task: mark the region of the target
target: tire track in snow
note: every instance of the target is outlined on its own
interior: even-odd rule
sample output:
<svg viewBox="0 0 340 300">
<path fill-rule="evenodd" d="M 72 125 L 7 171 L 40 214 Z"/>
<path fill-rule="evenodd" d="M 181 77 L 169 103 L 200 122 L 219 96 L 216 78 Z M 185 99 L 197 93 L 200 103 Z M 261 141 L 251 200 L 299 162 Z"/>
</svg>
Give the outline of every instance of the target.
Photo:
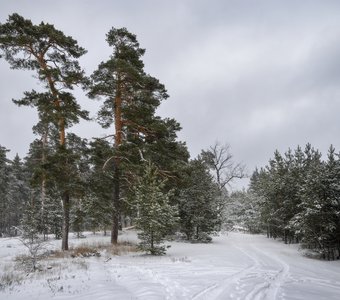
<svg viewBox="0 0 340 300">
<path fill-rule="evenodd" d="M 272 300 L 273 299 L 277 299 L 278 293 L 280 289 L 285 282 L 289 274 L 289 265 L 282 260 L 276 256 L 270 255 L 265 251 L 254 246 L 251 246 L 257 253 L 267 258 L 272 261 L 276 262 L 279 266 L 279 270 L 275 274 L 268 277 L 268 272 L 264 269 L 260 269 L 258 270 L 261 277 L 265 282 L 257 284 L 244 298 L 246 300 L 268 299 Z M 260 258 L 259 262 L 263 267 L 266 265 L 260 262 L 264 260 Z"/>
<path fill-rule="evenodd" d="M 249 271 L 250 272 L 253 268 L 255 266 L 249 266 L 237 272 L 228 276 L 220 281 L 214 283 L 206 287 L 191 297 L 192 300 L 202 299 L 203 296 L 204 298 L 207 294 L 212 297 L 211 293 L 215 291 L 214 295 L 220 293 L 219 289 L 227 282 L 225 281 L 231 281 L 229 284 L 236 281 Z"/>
<path fill-rule="evenodd" d="M 215 299 L 215 298 L 225 294 L 225 292 L 232 284 L 236 284 L 238 288 L 240 286 L 236 283 L 241 279 L 256 270 L 259 266 L 259 261 L 254 257 L 240 247 L 233 244 L 232 247 L 236 248 L 251 260 L 252 264 L 237 272 L 233 274 L 229 275 L 221 280 L 210 285 L 206 287 L 191 297 L 192 300 L 202 299 L 206 299 L 206 297 L 210 297 L 207 299 Z"/>
<path fill-rule="evenodd" d="M 278 293 L 281 287 L 285 281 L 289 273 L 289 265 L 287 264 L 276 256 L 270 255 L 266 252 L 254 246 L 247 246 L 247 250 L 235 245 L 232 245 L 252 261 L 252 264 L 240 271 L 226 277 L 221 280 L 206 287 L 190 298 L 194 300 L 201 299 L 226 299 L 226 297 L 232 298 L 249 300 L 270 299 L 270 300 L 277 299 Z M 268 270 L 268 266 L 271 268 L 279 266 L 277 270 Z M 276 264 L 271 264 L 265 263 L 268 259 Z M 246 287 L 251 288 L 250 291 L 246 292 Z M 260 280 L 262 281 L 256 284 L 256 281 Z"/>
</svg>

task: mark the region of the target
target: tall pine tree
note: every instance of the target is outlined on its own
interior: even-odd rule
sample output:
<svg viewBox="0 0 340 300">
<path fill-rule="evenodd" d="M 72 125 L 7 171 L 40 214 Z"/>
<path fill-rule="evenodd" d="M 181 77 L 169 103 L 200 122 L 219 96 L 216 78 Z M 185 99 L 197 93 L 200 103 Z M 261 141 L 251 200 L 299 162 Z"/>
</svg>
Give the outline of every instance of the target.
<svg viewBox="0 0 340 300">
<path fill-rule="evenodd" d="M 73 38 L 56 29 L 53 25 L 42 22 L 38 25 L 34 25 L 31 21 L 15 13 L 9 16 L 7 23 L 0 24 L 0 44 L 1 56 L 7 60 L 13 69 L 20 69 L 33 70 L 38 76 L 39 81 L 43 83 L 47 91 L 39 94 L 35 91 L 25 93 L 25 97 L 16 103 L 23 105 L 38 106 L 46 111 L 46 115 L 50 117 L 49 122 L 54 123 L 57 128 L 59 133 L 58 162 L 62 165 L 67 162 L 67 155 L 66 128 L 79 121 L 79 118 L 87 118 L 87 112 L 81 110 L 73 95 L 70 92 L 74 86 L 84 82 L 84 73 L 80 67 L 77 59 L 86 52 Z M 71 186 L 64 184 L 60 184 L 64 189 L 59 191 L 62 197 L 63 209 L 63 222 L 62 245 L 62 250 L 68 250 L 69 215 Z"/>
<path fill-rule="evenodd" d="M 155 162 L 158 166 L 162 164 L 161 169 L 164 173 L 168 172 L 169 160 L 164 159 L 166 155 L 173 156 L 178 160 L 187 160 L 188 155 L 184 145 L 175 141 L 177 132 L 180 128 L 179 124 L 171 119 L 163 120 L 155 115 L 156 109 L 168 96 L 164 87 L 157 79 L 145 73 L 142 57 L 146 51 L 140 47 L 135 35 L 130 33 L 124 28 L 118 29 L 112 28 L 107 35 L 107 42 L 113 49 L 113 53 L 108 61 L 101 63 L 91 77 L 92 81 L 89 87 L 89 96 L 94 98 L 101 97 L 104 101 L 98 115 L 99 122 L 106 128 L 114 125 L 114 153 L 112 157 L 113 165 L 113 184 L 114 188 L 112 200 L 112 204 L 114 211 L 111 235 L 111 243 L 117 243 L 118 236 L 119 219 L 122 208 L 122 194 L 126 191 L 122 183 L 133 181 L 137 174 L 141 174 L 143 161 L 147 159 Z M 171 169 L 175 169 L 173 164 Z"/>
</svg>

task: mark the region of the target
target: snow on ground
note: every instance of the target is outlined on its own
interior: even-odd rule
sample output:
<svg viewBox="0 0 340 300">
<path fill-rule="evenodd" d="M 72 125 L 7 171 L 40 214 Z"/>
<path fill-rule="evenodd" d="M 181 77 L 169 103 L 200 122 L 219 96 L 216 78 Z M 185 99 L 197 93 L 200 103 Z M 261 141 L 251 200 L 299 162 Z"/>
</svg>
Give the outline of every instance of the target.
<svg viewBox="0 0 340 300">
<path fill-rule="evenodd" d="M 319 261 L 302 256 L 296 245 L 285 245 L 281 242 L 270 240 L 263 236 L 238 233 L 232 233 L 214 238 L 212 244 L 196 244 L 172 242 L 166 256 L 154 257 L 134 252 L 119 256 L 103 253 L 101 257 L 56 259 L 42 263 L 53 268 L 27 275 L 23 273 L 23 281 L 19 284 L 13 284 L 8 288 L 0 290 L 0 299 L 80 299 L 84 300 L 119 299 L 210 299 L 306 299 L 310 300 L 331 299 L 340 299 L 340 262 Z M 1 238 L 0 243 L 0 276 L 10 273 L 14 257 L 24 252 L 23 247 L 17 239 Z M 70 239 L 70 245 L 109 242 L 109 237 L 89 234 L 85 239 Z M 136 234 L 130 231 L 120 235 L 121 240 L 136 241 Z M 60 241 L 52 241 L 49 247 L 60 247 Z"/>
</svg>

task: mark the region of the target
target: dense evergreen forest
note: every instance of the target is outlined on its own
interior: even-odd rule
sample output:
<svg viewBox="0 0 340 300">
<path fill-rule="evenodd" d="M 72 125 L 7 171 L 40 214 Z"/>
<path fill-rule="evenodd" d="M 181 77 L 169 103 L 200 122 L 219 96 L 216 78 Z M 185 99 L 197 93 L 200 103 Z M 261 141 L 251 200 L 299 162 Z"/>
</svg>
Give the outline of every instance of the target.
<svg viewBox="0 0 340 300">
<path fill-rule="evenodd" d="M 302 246 L 320 253 L 323 258 L 330 259 L 339 259 L 340 249 L 340 156 L 336 152 L 333 146 L 329 148 L 327 160 L 322 160 L 322 154 L 308 143 L 303 150 L 300 146 L 295 150 L 289 150 L 283 155 L 276 151 L 266 167 L 255 171 L 251 178 L 249 193 L 255 195 L 256 205 L 259 209 L 262 225 L 266 230 L 268 237 L 281 238 L 287 243 L 301 242 Z"/>
<path fill-rule="evenodd" d="M 0 25 L 0 42 L 1 56 L 8 61 L 12 69 L 32 70 L 43 87 L 41 91 L 25 91 L 22 99 L 12 101 L 19 106 L 35 107 L 40 121 L 32 129 L 37 138 L 30 144 L 27 156 L 22 159 L 17 156 L 12 162 L 7 156 L 8 148 L 0 147 L 0 196 L 1 200 L 0 217 L 0 233 L 2 237 L 26 233 L 33 240 L 41 234 L 45 236 L 51 234 L 62 239 L 62 250 L 68 250 L 68 238 L 70 229 L 80 235 L 83 230 L 101 230 L 111 232 L 111 243 L 118 243 L 118 229 L 132 224 L 141 230 L 141 248 L 154 254 L 162 253 L 166 250 L 161 244 L 166 236 L 180 230 L 185 233 L 185 238 L 192 240 L 204 240 L 222 224 L 222 210 L 226 195 L 225 184 L 237 177 L 243 177 L 243 166 L 234 164 L 228 147 L 217 144 L 191 161 L 185 143 L 177 140 L 177 133 L 181 128 L 179 123 L 174 119 L 158 117 L 155 113 L 157 108 L 168 96 L 166 89 L 158 80 L 145 72 L 142 58 L 145 52 L 140 46 L 135 35 L 124 28 L 113 28 L 105 35 L 108 46 L 112 48 L 112 54 L 90 76 L 86 76 L 77 59 L 87 52 L 71 37 L 58 30 L 52 25 L 43 22 L 37 25 L 17 14 L 10 15 L 7 22 Z M 101 101 L 102 105 L 96 116 L 97 122 L 104 128 L 111 128 L 113 133 L 105 138 L 96 138 L 88 142 L 68 130 L 81 119 L 89 120 L 89 112 L 82 110 L 72 92 L 76 86 L 81 86 L 89 98 Z M 221 183 L 221 178 L 227 181 Z"/>
<path fill-rule="evenodd" d="M 34 239 L 51 236 L 61 240 L 61 250 L 68 250 L 69 230 L 81 237 L 83 231 L 102 231 L 111 233 L 111 244 L 117 244 L 119 228 L 133 226 L 139 230 L 140 248 L 153 254 L 163 254 L 166 249 L 163 241 L 178 232 L 185 239 L 197 242 L 209 242 L 213 233 L 237 227 L 252 233 L 266 232 L 269 238 L 282 238 L 285 243 L 298 243 L 328 259 L 338 259 L 340 252 L 340 160 L 333 147 L 329 149 L 327 161 L 322 160 L 321 153 L 308 144 L 304 149 L 289 150 L 283 155 L 277 151 L 266 167 L 253 172 L 248 190 L 230 193 L 228 187 L 232 180 L 245 177 L 245 166 L 234 162 L 229 146 L 218 142 L 204 150 L 196 158 L 191 159 L 185 143 L 178 140 L 177 135 L 181 128 L 176 119 L 158 117 L 155 110 L 169 97 L 165 87 L 157 78 L 145 73 L 143 59 L 145 49 L 141 48 L 136 37 L 125 28 L 112 28 L 105 37 L 113 52 L 108 59 L 100 63 L 92 74 L 86 75 L 78 59 L 87 52 L 75 40 L 47 23 L 34 24 L 18 14 L 13 14 L 0 27 L 0 53 L 13 69 L 31 70 L 43 88 L 23 92 L 23 98 L 12 101 L 19 106 L 29 106 L 36 109 L 40 121 L 32 128 L 36 138 L 31 142 L 27 156 L 9 159 L 5 145 L 0 146 L 0 236 L 26 235 Z M 100 101 L 101 107 L 94 119 L 104 128 L 112 129 L 112 135 L 85 140 L 71 132 L 71 127 L 82 119 L 90 121 L 89 112 L 82 110 L 73 93 L 74 87 L 81 87 L 90 99 Z"/>
</svg>

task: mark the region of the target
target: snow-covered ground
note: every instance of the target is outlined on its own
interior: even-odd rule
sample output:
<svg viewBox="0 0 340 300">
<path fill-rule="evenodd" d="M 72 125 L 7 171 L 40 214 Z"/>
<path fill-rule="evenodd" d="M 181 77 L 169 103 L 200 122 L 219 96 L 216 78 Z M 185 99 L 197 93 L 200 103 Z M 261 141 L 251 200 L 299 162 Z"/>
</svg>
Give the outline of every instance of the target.
<svg viewBox="0 0 340 300">
<path fill-rule="evenodd" d="M 263 236 L 235 233 L 215 237 L 212 244 L 195 244 L 172 242 L 166 256 L 154 257 L 134 252 L 116 257 L 104 252 L 101 257 L 56 259 L 52 261 L 42 262 L 43 266 L 51 265 L 52 268 L 25 275 L 21 284 L 14 284 L 7 288 L 0 290 L 0 299 L 80 299 L 84 300 L 117 299 L 251 299 L 306 299 L 310 300 L 331 299 L 340 299 L 340 262 L 319 261 L 302 256 L 296 245 L 285 245 L 279 241 L 270 240 Z M 3 280 L 5 275 L 11 272 L 14 257 L 26 251 L 17 239 L 1 238 L 0 243 L 0 275 Z M 89 243 L 108 242 L 109 238 L 98 235 L 88 235 L 86 239 L 70 239 L 70 245 Z M 136 241 L 135 232 L 124 232 L 120 239 Z M 49 247 L 60 247 L 60 241 L 53 242 Z"/>
</svg>

